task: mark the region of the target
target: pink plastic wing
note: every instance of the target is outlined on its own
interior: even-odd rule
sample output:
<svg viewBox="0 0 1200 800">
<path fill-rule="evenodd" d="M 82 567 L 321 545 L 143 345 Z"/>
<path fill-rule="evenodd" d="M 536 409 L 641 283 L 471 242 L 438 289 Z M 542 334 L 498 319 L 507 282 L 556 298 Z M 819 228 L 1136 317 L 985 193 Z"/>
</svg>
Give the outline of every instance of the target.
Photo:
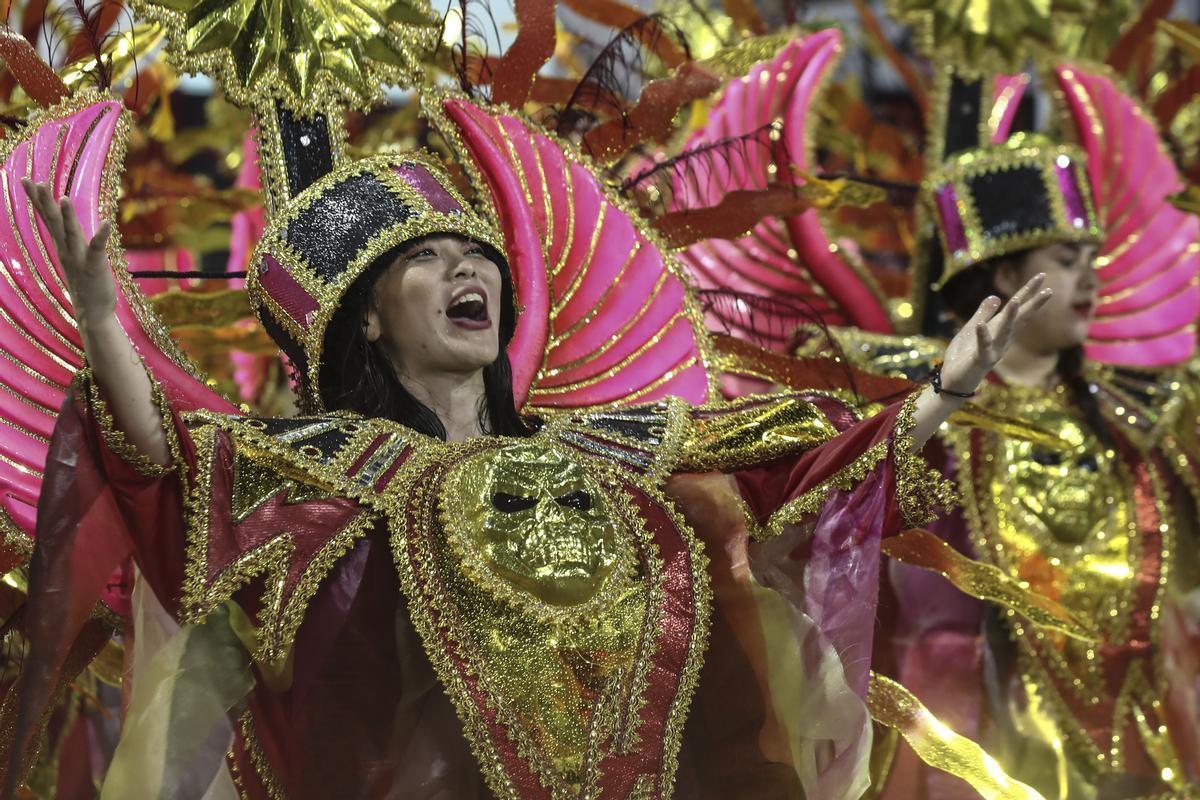
<svg viewBox="0 0 1200 800">
<path fill-rule="evenodd" d="M 991 143 L 1001 144 L 1008 139 L 1021 101 L 1029 84 L 1029 77 L 1026 72 L 1009 75 L 996 75 L 993 80 L 993 91 L 988 124 L 991 131 Z"/>
<path fill-rule="evenodd" d="M 835 66 L 842 47 L 841 32 L 829 28 L 788 43 L 770 61 L 758 63 L 746 76 L 731 82 L 711 108 L 707 124 L 687 141 L 685 151 L 755 132 L 777 121 L 782 124 L 782 146 L 774 154 L 761 148 L 749 148 L 737 159 L 715 159 L 672 187 L 675 208 L 695 208 L 716 205 L 727 191 L 760 189 L 770 182 L 788 179 L 803 182 L 789 167 L 808 172 L 816 168 L 811 159 L 811 107 L 826 77 Z M 830 240 L 815 209 L 782 220 L 768 219 L 739 240 L 705 240 L 689 247 L 681 255 L 701 287 L 771 297 L 810 307 L 828 325 L 851 325 L 870 331 L 890 332 L 894 329 L 882 294 L 866 271 L 849 263 Z M 789 345 L 786 321 L 750 320 L 741 314 L 728 315 L 717 306 L 709 310 L 709 326 L 783 350 Z M 773 179 L 767 172 L 775 160 Z M 743 329 L 753 323 L 755 331 Z"/>
<path fill-rule="evenodd" d="M 671 395 L 696 403 L 708 400 L 711 386 L 705 357 L 707 337 L 679 265 L 613 200 L 590 169 L 564 151 L 563 146 L 511 114 L 482 108 L 464 99 L 445 98 L 433 115 L 445 117 L 446 137 L 453 142 L 464 165 L 480 174 L 489 188 L 506 243 L 521 310 L 517 331 L 509 348 L 517 403 L 540 407 L 575 408 L 646 403 Z"/>
<path fill-rule="evenodd" d="M 48 443 L 69 382 L 82 363 L 82 350 L 62 272 L 52 254 L 51 238 L 35 213 L 19 180 L 50 181 L 58 195 L 69 194 L 80 217 L 84 235 L 90 238 L 103 222 L 115 218 L 115 192 L 126 124 L 117 101 L 86 103 L 69 101 L 23 135 L 3 142 L 2 185 L 7 220 L 0 228 L 0 351 L 0 504 L 4 517 L 6 535 L 32 535 Z M 185 363 L 163 330 L 155 327 L 153 317 L 129 279 L 117 246 L 110 246 L 110 256 L 121 280 L 117 314 L 135 346 L 168 395 L 180 408 L 235 409 L 180 364 Z"/>
<path fill-rule="evenodd" d="M 1126 366 L 1153 367 L 1179 364 L 1192 356 L 1196 345 L 1195 321 L 1200 310 L 1200 286 L 1196 285 L 1200 264 L 1200 218 L 1174 208 L 1166 198 L 1183 189 L 1185 184 L 1159 138 L 1151 118 L 1106 75 L 1063 64 L 1056 70 L 1089 160 L 1088 167 L 1099 218 L 1106 235 L 1098 266 L 1101 282 L 1100 299 L 1087 346 L 1087 355 L 1095 360 Z"/>
</svg>

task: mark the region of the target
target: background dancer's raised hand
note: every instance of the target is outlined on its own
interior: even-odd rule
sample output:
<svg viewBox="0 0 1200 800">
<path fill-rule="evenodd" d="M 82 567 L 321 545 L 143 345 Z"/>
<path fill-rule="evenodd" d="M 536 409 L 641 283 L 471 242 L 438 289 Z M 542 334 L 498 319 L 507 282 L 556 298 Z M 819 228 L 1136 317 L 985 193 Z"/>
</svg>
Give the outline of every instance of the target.
<svg viewBox="0 0 1200 800">
<path fill-rule="evenodd" d="M 1015 335 L 1045 304 L 1052 294 L 1051 290 L 1043 287 L 1045 275 L 1040 273 L 1031 279 L 1005 304 L 996 296 L 988 297 L 948 344 L 940 372 L 940 385 L 944 392 L 928 386 L 917 401 L 912 436 L 915 448 L 919 449 L 966 399 L 958 395 L 970 395 L 1002 358 L 1014 340 Z"/>
</svg>

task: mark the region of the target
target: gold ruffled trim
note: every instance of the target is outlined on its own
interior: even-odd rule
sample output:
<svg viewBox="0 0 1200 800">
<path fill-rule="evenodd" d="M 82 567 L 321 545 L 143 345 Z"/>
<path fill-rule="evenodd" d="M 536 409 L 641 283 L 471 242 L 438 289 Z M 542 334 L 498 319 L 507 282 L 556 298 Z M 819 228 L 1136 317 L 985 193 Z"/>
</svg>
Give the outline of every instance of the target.
<svg viewBox="0 0 1200 800">
<path fill-rule="evenodd" d="M 868 708 L 874 720 L 899 732 L 925 764 L 965 780 L 984 797 L 990 800 L 1044 800 L 1041 794 L 1030 787 L 1008 776 L 999 763 L 974 741 L 953 731 L 923 706 L 919 699 L 898 683 L 872 671 L 867 701 Z"/>
<path fill-rule="evenodd" d="M 283 530 L 230 562 L 216 575 L 208 577 L 211 494 L 210 490 L 220 443 L 218 422 L 226 417 L 212 412 L 189 412 L 185 418 L 196 426 L 191 430 L 197 458 L 197 477 L 186 498 L 187 550 L 182 602 L 185 622 L 196 623 L 257 578 L 262 580 L 261 607 L 254 621 L 257 625 L 257 643 L 252 652 L 252 658 L 274 670 L 282 669 L 311 600 L 325 578 L 343 556 L 379 522 L 379 516 L 366 507 L 356 513 L 337 531 L 331 534 L 318 552 L 313 555 L 288 596 L 284 595 L 285 579 L 294 551 L 293 532 Z M 255 441 L 232 437 L 235 452 L 272 469 L 284 469 L 276 454 L 255 449 Z M 279 489 L 290 491 L 289 501 L 299 503 L 304 496 L 296 486 L 281 483 Z"/>
<path fill-rule="evenodd" d="M 891 453 L 895 474 L 897 503 L 905 524 L 914 528 L 927 524 L 937 517 L 937 508 L 952 508 L 957 502 L 957 496 L 951 483 L 927 463 L 919 453 L 914 453 L 911 432 L 915 424 L 914 413 L 917 394 L 913 393 L 904 401 L 898 414 L 892 439 L 880 441 L 866 450 L 852 462 L 818 485 L 787 503 L 770 516 L 765 525 L 751 527 L 751 534 L 757 539 L 779 535 L 787 525 L 796 524 L 806 516 L 819 512 L 831 489 L 850 490 L 861 482 Z"/>
<path fill-rule="evenodd" d="M 804 517 L 818 512 L 827 499 L 832 489 L 850 490 L 860 483 L 887 457 L 889 443 L 885 440 L 873 445 L 852 462 L 813 488 L 786 503 L 770 516 L 765 525 L 751 530 L 758 539 L 780 535 L 786 526 L 800 522 Z"/>
<path fill-rule="evenodd" d="M 895 473 L 896 501 L 905 524 L 911 528 L 918 528 L 933 522 L 938 516 L 937 509 L 948 510 L 958 505 L 959 499 L 952 482 L 931 466 L 915 448 L 911 433 L 915 427 L 915 408 L 920 392 L 913 392 L 902 404 L 897 417 L 892 444 L 892 456 Z"/>
<path fill-rule="evenodd" d="M 259 741 L 255 725 L 252 711 L 246 710 L 240 718 L 239 722 L 246 753 L 260 783 L 265 789 L 270 800 L 285 800 L 283 789 Z M 239 793 L 243 797 L 249 797 L 241 783 L 240 774 L 234 776 Z M 227 758 L 227 763 L 233 764 L 233 758 Z M 231 769 L 231 773 L 239 772 L 235 769 Z"/>
<path fill-rule="evenodd" d="M 94 379 L 92 369 L 86 365 L 77 372 L 74 379 L 81 394 L 86 400 L 90 413 L 97 422 L 106 446 L 120 457 L 139 474 L 150 477 L 160 477 L 171 473 L 184 464 L 182 452 L 174 425 L 172 409 L 156 380 L 146 371 L 151 382 L 153 401 L 159 411 L 171 461 L 169 465 L 160 465 L 129 441 L 124 432 L 116 424 L 101 391 Z"/>
<path fill-rule="evenodd" d="M 752 395 L 730 402 L 706 407 L 694 414 L 694 421 L 684 440 L 679 462 L 680 468 L 689 471 L 725 470 L 765 463 L 776 458 L 816 447 L 836 436 L 838 432 L 816 405 L 801 397 L 779 394 L 775 395 Z"/>
</svg>

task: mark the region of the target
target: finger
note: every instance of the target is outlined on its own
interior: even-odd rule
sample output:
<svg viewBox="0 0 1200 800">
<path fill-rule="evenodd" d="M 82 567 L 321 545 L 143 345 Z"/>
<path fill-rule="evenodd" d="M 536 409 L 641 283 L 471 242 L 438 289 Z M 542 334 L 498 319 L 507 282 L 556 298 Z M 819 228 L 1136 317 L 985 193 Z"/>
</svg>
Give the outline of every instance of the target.
<svg viewBox="0 0 1200 800">
<path fill-rule="evenodd" d="M 104 222 L 88 244 L 88 251 L 87 255 L 89 260 L 103 258 L 108 240 L 109 240 L 111 232 L 111 223 Z"/>
<path fill-rule="evenodd" d="M 980 304 L 976 311 L 968 321 L 968 325 L 973 324 L 983 324 L 989 321 L 995 314 L 1000 305 L 1000 299 L 996 296 L 992 295 L 984 299 Z"/>
<path fill-rule="evenodd" d="M 1043 307 L 1053 295 L 1053 290 L 1048 288 L 1044 288 L 1030 301 L 1023 306 L 1022 312 L 1022 316 L 1026 316 L 1031 315 Z"/>
<path fill-rule="evenodd" d="M 1034 308 L 1035 310 L 1045 305 L 1054 295 L 1054 291 L 1050 288 L 1043 288 L 1034 299 Z"/>
<path fill-rule="evenodd" d="M 81 253 L 86 247 L 86 242 L 77 216 L 74 210 L 72 202 L 68 197 L 64 196 L 59 203 L 61 214 L 65 242 L 72 252 Z"/>
<path fill-rule="evenodd" d="M 990 332 L 994 341 L 1007 343 L 1011 336 L 1014 330 L 1016 322 L 1021 313 L 1023 305 L 1019 300 L 1014 297 L 1007 305 L 999 321 L 999 330 L 994 333 Z"/>
<path fill-rule="evenodd" d="M 53 198 L 53 193 L 48 185 L 44 184 L 34 183 L 33 186 L 35 202 L 35 207 L 56 244 L 64 241 L 61 210 Z"/>
<path fill-rule="evenodd" d="M 44 208 L 44 198 L 40 185 L 26 178 L 22 178 L 21 184 L 25 190 L 29 200 L 39 214 L 44 216 L 43 212 Z"/>
<path fill-rule="evenodd" d="M 1021 327 L 1046 304 L 1053 295 L 1053 291 L 1048 288 L 1044 288 L 1035 295 L 1034 297 L 1022 304 L 1016 320 L 1016 327 Z"/>
<path fill-rule="evenodd" d="M 28 182 L 29 188 L 30 198 L 38 212 L 42 215 L 43 219 L 48 219 L 58 215 L 58 209 L 56 204 L 52 200 L 52 194 L 48 186 L 40 183 Z"/>
<path fill-rule="evenodd" d="M 1015 294 L 1013 299 L 1025 303 L 1030 299 L 1041 289 L 1046 277 L 1045 273 L 1039 273 L 1024 284 L 1019 291 Z"/>
<path fill-rule="evenodd" d="M 989 362 L 995 360 L 992 351 L 994 340 L 988 326 L 984 324 L 980 324 L 975 327 L 977 350 L 979 355 Z"/>
</svg>

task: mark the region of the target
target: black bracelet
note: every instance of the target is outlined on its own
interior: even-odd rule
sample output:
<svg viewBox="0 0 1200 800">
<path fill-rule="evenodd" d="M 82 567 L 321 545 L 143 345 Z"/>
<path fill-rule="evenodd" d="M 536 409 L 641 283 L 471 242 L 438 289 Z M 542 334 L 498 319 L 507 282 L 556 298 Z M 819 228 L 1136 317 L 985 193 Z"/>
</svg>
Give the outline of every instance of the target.
<svg viewBox="0 0 1200 800">
<path fill-rule="evenodd" d="M 935 394 L 943 394 L 962 399 L 969 399 L 978 395 L 977 391 L 967 392 L 960 392 L 945 388 L 941 382 L 941 367 L 939 364 L 933 371 L 931 375 L 931 386 Z"/>
</svg>

